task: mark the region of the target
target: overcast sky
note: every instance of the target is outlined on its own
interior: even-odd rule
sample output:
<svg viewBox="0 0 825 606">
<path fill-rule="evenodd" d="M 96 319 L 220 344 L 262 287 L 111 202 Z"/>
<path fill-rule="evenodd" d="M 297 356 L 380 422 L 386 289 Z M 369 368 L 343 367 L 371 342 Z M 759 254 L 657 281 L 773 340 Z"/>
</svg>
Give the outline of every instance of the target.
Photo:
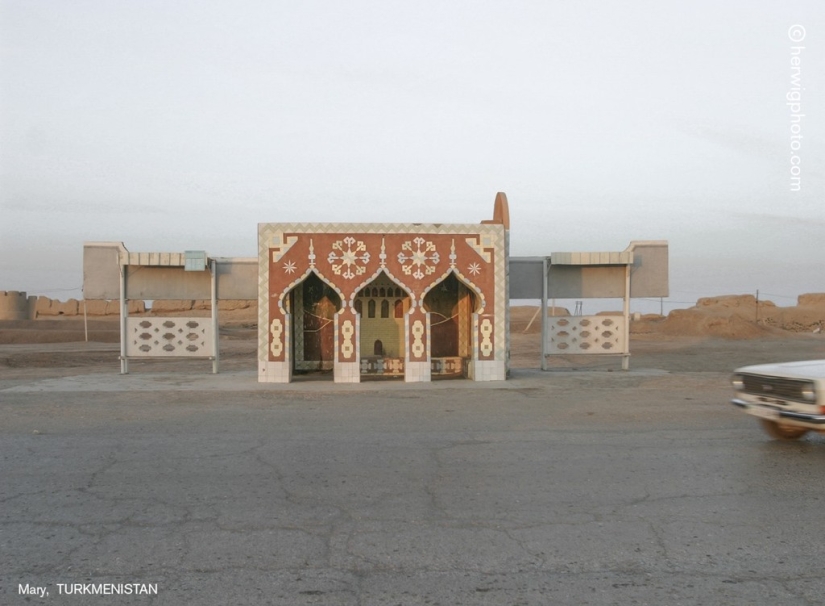
<svg viewBox="0 0 825 606">
<path fill-rule="evenodd" d="M 317 2 L 0 0 L 0 290 L 21 290 L 60 298 L 81 297 L 83 241 L 122 241 L 132 252 L 204 249 L 212 256 L 256 256 L 256 223 L 283 221 L 477 222 L 491 217 L 496 191 L 507 192 L 511 211 L 511 253 L 516 256 L 545 255 L 558 251 L 621 251 L 634 239 L 669 240 L 671 301 L 693 302 L 698 296 L 761 291 L 781 305 L 792 305 L 800 292 L 825 292 L 825 2 L 723 2 L 377 1 Z"/>
</svg>

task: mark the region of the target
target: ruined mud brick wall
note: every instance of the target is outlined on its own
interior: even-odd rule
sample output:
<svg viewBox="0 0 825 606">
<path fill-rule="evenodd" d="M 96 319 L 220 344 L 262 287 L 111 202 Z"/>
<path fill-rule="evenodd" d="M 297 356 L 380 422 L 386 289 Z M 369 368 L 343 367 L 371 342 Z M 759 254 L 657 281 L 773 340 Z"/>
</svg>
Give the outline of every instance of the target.
<svg viewBox="0 0 825 606">
<path fill-rule="evenodd" d="M 0 291 L 0 320 L 24 320 L 33 318 L 36 297 L 28 297 L 26 292 L 14 291 Z"/>
</svg>

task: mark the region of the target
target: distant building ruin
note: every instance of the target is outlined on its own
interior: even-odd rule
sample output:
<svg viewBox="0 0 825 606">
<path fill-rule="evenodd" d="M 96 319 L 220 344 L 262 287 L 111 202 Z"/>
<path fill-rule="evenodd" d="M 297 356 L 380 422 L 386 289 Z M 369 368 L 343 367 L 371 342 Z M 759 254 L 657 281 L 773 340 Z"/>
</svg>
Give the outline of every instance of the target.
<svg viewBox="0 0 825 606">
<path fill-rule="evenodd" d="M 0 291 L 0 320 L 24 320 L 31 319 L 35 317 L 34 313 L 37 300 L 37 296 L 27 296 L 27 292 L 13 291 Z"/>
</svg>

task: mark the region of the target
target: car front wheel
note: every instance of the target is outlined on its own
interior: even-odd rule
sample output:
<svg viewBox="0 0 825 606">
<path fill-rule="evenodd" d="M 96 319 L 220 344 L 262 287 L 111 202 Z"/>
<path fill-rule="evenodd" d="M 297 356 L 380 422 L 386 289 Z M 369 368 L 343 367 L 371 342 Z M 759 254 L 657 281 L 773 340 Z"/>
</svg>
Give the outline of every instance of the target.
<svg viewBox="0 0 825 606">
<path fill-rule="evenodd" d="M 808 429 L 794 426 L 780 424 L 774 421 L 763 419 L 759 420 L 763 430 L 771 437 L 778 440 L 796 440 L 804 436 L 809 431 Z"/>
</svg>

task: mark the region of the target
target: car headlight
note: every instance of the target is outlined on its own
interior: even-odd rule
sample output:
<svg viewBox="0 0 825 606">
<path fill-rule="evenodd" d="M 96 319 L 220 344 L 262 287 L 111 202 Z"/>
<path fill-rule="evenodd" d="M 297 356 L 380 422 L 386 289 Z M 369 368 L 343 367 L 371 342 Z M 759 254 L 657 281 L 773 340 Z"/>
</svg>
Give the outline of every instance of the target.
<svg viewBox="0 0 825 606">
<path fill-rule="evenodd" d="M 741 374 L 734 374 L 731 378 L 731 384 L 735 390 L 740 391 L 744 388 L 744 380 Z"/>
<path fill-rule="evenodd" d="M 801 394 L 804 399 L 808 401 L 812 402 L 816 401 L 816 391 L 813 383 L 805 385 L 802 389 Z"/>
</svg>

